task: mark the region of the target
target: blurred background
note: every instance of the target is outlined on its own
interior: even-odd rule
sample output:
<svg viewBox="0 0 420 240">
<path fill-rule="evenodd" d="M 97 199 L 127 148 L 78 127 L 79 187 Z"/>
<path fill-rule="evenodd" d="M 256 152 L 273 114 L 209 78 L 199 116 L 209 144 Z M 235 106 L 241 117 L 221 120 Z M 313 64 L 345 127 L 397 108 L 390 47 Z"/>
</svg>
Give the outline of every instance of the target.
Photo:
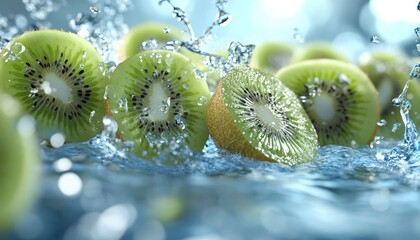
<svg viewBox="0 0 420 240">
<path fill-rule="evenodd" d="M 243 0 L 229 0 L 225 9 L 232 17 L 229 24 L 215 29 L 214 39 L 205 46 L 208 49 L 226 49 L 231 41 L 239 41 L 244 44 L 257 44 L 267 40 L 284 40 L 299 43 L 324 40 L 332 43 L 353 59 L 367 48 L 400 48 L 410 55 L 419 55 L 416 45 L 418 38 L 413 30 L 420 25 L 420 12 L 416 9 L 419 1 L 415 0 L 384 1 L 378 0 L 316 0 L 263 0 L 259 1 Z M 185 30 L 187 29 L 172 17 L 170 4 L 164 3 L 160 6 L 157 0 L 80 0 L 76 1 L 54 0 L 23 0 L 21 1 L 9 1 L 2 5 L 0 23 L 4 30 L 10 28 L 10 24 L 4 24 L 5 19 L 11 22 L 15 21 L 18 26 L 29 25 L 35 22 L 50 24 L 46 27 L 60 28 L 71 31 L 69 22 L 80 13 L 89 13 L 89 7 L 107 4 L 118 5 L 121 11 L 116 15 L 119 19 L 119 23 L 124 24 L 129 28 L 145 21 L 160 21 L 177 26 Z M 205 30 L 214 20 L 217 13 L 216 0 L 197 1 L 191 0 L 172 0 L 173 4 L 185 10 L 197 35 L 202 35 Z M 371 42 L 372 35 L 377 39 L 376 43 Z M 2 33 L 3 37 L 9 35 Z"/>
</svg>

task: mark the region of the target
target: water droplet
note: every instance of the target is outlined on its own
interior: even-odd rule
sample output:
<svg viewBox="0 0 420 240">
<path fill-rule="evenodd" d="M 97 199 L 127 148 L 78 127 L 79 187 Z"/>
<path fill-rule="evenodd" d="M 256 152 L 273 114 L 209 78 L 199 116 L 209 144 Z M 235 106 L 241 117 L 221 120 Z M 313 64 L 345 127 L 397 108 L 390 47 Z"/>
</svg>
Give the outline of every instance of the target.
<svg viewBox="0 0 420 240">
<path fill-rule="evenodd" d="M 92 120 L 93 122 L 93 117 L 94 117 L 96 112 L 95 111 L 91 111 L 89 118 L 89 122 L 92 123 L 93 123 Z"/>
<path fill-rule="evenodd" d="M 118 130 L 118 125 L 116 121 L 111 117 L 109 116 L 104 116 L 102 120 L 104 126 L 104 130 L 102 134 L 102 135 L 107 136 L 109 136 L 115 138 L 117 130 Z"/>
<path fill-rule="evenodd" d="M 392 132 L 394 132 L 394 133 L 401 127 L 401 123 L 394 123 L 392 128 Z"/>
<path fill-rule="evenodd" d="M 83 49 L 81 57 L 82 59 L 86 59 L 87 54 L 88 53 L 84 50 Z"/>
<path fill-rule="evenodd" d="M 63 134 L 61 133 L 57 133 L 53 134 L 50 138 L 50 145 L 54 148 L 59 148 L 63 146 L 65 142 L 65 138 Z"/>
<path fill-rule="evenodd" d="M 163 30 L 164 33 L 167 34 L 171 32 L 171 29 L 168 27 L 164 27 Z"/>
<path fill-rule="evenodd" d="M 151 39 L 144 41 L 141 45 L 141 49 L 142 51 L 151 50 L 155 50 L 159 48 L 159 44 L 157 40 L 155 39 Z"/>
<path fill-rule="evenodd" d="M 342 73 L 339 74 L 339 79 L 341 84 L 348 85 L 349 83 L 349 79 L 346 74 Z"/>
<path fill-rule="evenodd" d="M 167 113 L 169 109 L 171 101 L 171 99 L 169 96 L 167 99 L 162 101 L 160 109 L 161 112 Z"/>
<path fill-rule="evenodd" d="M 200 106 L 204 105 L 208 102 L 208 98 L 205 96 L 201 96 L 199 99 L 197 104 Z"/>
<path fill-rule="evenodd" d="M 229 62 L 231 65 L 244 64 L 249 64 L 255 45 L 242 45 L 241 43 L 237 42 L 231 42 L 229 46 L 228 53 L 228 58 Z"/>
<path fill-rule="evenodd" d="M 45 91 L 43 92 L 47 95 L 50 95 L 52 91 L 50 84 L 50 82 L 49 81 L 45 81 L 41 84 L 41 88 Z"/>
<path fill-rule="evenodd" d="M 100 9 L 96 6 L 92 6 L 89 8 L 92 13 L 95 14 L 99 13 L 100 11 Z"/>
<path fill-rule="evenodd" d="M 177 7 L 173 7 L 173 17 L 177 19 L 177 20 L 181 22 L 182 21 L 183 21 L 187 18 L 186 14 L 181 8 Z"/>
<path fill-rule="evenodd" d="M 377 125 L 383 127 L 381 126 L 385 126 L 387 123 L 388 122 L 384 119 L 381 119 L 378 123 L 377 121 Z"/>
<path fill-rule="evenodd" d="M 231 20 L 231 16 L 227 13 L 224 11 L 219 11 L 217 19 L 217 23 L 218 25 L 223 27 L 227 25 L 228 25 Z"/>
<path fill-rule="evenodd" d="M 415 79 L 413 78 L 420 79 L 420 64 L 416 64 L 412 69 L 410 73 L 410 78 Z"/>
<path fill-rule="evenodd" d="M 122 99 L 121 97 L 118 101 L 119 105 L 119 108 L 123 109 L 125 112 L 128 112 L 128 102 L 126 98 L 124 96 Z"/>
<path fill-rule="evenodd" d="M 415 34 L 416 32 L 417 37 L 419 37 L 420 39 L 420 27 L 416 27 L 414 30 Z"/>
<path fill-rule="evenodd" d="M 4 58 L 6 62 L 13 61 L 20 57 L 20 56 L 25 50 L 25 46 L 19 42 L 14 42 L 14 43 L 7 45 L 5 53 Z"/>
<path fill-rule="evenodd" d="M 99 67 L 101 71 L 103 76 L 108 76 L 114 71 L 116 67 L 116 63 L 112 61 L 108 62 L 101 62 L 99 66 Z"/>
<path fill-rule="evenodd" d="M 193 71 L 195 74 L 197 79 L 204 81 L 206 81 L 207 77 L 206 73 L 197 68 L 194 68 Z"/>
<path fill-rule="evenodd" d="M 381 41 L 379 37 L 380 36 L 375 35 L 371 36 L 370 41 L 370 42 L 375 44 L 379 44 Z"/>
<path fill-rule="evenodd" d="M 295 43 L 299 43 L 300 44 L 305 42 L 305 36 L 304 38 L 303 34 L 301 34 L 298 28 L 294 28 L 294 30 L 293 39 L 297 42 Z"/>
</svg>

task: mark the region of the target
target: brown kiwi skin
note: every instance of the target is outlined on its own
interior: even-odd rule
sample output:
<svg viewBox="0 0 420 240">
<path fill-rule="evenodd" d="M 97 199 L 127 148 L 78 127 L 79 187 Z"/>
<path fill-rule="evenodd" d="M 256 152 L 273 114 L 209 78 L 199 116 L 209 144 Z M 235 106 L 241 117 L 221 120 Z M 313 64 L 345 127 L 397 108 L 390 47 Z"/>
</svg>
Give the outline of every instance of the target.
<svg viewBox="0 0 420 240">
<path fill-rule="evenodd" d="M 249 157 L 250 158 L 262 160 L 270 162 L 276 162 L 269 158 L 260 152 L 255 149 L 242 134 L 234 122 L 234 121 L 225 105 L 223 99 L 222 90 L 222 86 L 223 78 L 219 83 L 209 103 L 209 108 L 220 109 L 217 111 L 207 111 L 207 126 L 211 137 L 214 142 L 218 147 L 223 148 L 231 152 L 238 152 L 240 155 Z M 216 134 L 221 132 L 221 130 L 225 134 Z M 236 136 L 242 136 L 239 138 Z"/>
</svg>

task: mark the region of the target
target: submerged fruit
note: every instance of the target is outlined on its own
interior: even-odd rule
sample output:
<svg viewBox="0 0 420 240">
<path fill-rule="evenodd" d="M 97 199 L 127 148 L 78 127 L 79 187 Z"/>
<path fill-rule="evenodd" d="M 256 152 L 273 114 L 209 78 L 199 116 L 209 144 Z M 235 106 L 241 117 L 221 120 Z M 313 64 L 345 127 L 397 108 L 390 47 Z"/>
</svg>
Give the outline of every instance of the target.
<svg viewBox="0 0 420 240">
<path fill-rule="evenodd" d="M 356 144 L 364 145 L 369 143 L 375 135 L 379 118 L 379 100 L 377 91 L 366 74 L 357 67 L 353 65 L 336 60 L 326 59 L 320 59 L 316 60 L 308 60 L 303 62 L 290 65 L 280 70 L 276 75 L 284 84 L 295 92 L 299 97 L 305 110 L 311 119 L 317 131 L 320 145 L 334 144 L 341 145 L 352 146 Z"/>
<path fill-rule="evenodd" d="M 64 135 L 67 142 L 86 141 L 100 132 L 102 128 L 102 117 L 104 116 L 103 97 L 107 80 L 100 70 L 101 57 L 90 43 L 75 34 L 56 30 L 42 30 L 26 32 L 15 38 L 2 49 L 0 64 L 0 87 L 7 93 L 11 95 L 21 103 L 24 111 L 34 116 L 42 138 L 48 138 L 52 133 L 60 132 Z"/>
<path fill-rule="evenodd" d="M 408 58 L 402 54 L 389 52 L 370 52 L 361 55 L 359 63 L 360 67 L 370 78 L 379 92 L 379 97 L 380 101 L 382 126 L 379 128 L 378 135 L 391 139 L 399 140 L 403 138 L 404 128 L 396 126 L 402 126 L 403 124 L 399 108 L 393 105 L 392 100 L 397 97 L 402 93 L 403 89 L 409 78 L 410 68 L 408 62 Z M 410 113 L 411 118 L 416 125 L 416 126 L 420 126 L 420 105 L 415 103 L 420 103 L 420 83 L 417 81 L 410 81 L 407 93 L 407 99 L 412 103 Z"/>
<path fill-rule="evenodd" d="M 207 121 L 210 134 L 217 145 L 232 152 L 236 152 L 244 156 L 267 161 L 277 162 L 290 165 L 294 165 L 312 160 L 316 156 L 317 142 L 317 136 L 315 130 L 295 94 L 276 78 L 264 72 L 241 65 L 234 68 L 224 76 L 211 99 L 207 116 Z"/>
<path fill-rule="evenodd" d="M 11 226 L 24 211 L 28 209 L 36 194 L 36 189 L 39 176 L 40 155 L 35 134 L 35 122 L 31 116 L 22 116 L 20 111 L 21 107 L 19 103 L 4 93 L 0 93 L 0 165 L 0 234 Z"/>
<path fill-rule="evenodd" d="M 207 110 L 210 94 L 205 80 L 200 80 L 193 71 L 195 67 L 188 58 L 178 53 L 164 50 L 146 51 L 137 54 L 127 59 L 118 66 L 111 77 L 111 81 L 108 90 L 109 111 L 118 124 L 120 132 L 124 139 L 134 142 L 133 152 L 137 155 L 148 159 L 152 159 L 175 144 L 186 144 L 192 151 L 201 151 L 208 137 L 205 114 Z"/>
</svg>

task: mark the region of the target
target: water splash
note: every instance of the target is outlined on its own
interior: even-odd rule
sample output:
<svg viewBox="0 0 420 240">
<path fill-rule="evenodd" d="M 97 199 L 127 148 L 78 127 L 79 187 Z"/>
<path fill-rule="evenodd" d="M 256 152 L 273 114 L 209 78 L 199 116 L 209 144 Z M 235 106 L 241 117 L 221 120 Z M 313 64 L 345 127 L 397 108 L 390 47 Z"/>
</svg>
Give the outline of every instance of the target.
<svg viewBox="0 0 420 240">
<path fill-rule="evenodd" d="M 232 18 L 230 14 L 225 9 L 225 7 L 228 2 L 227 0 L 216 0 L 217 13 L 216 18 L 208 28 L 204 32 L 203 36 L 198 36 L 196 35 L 188 17 L 185 11 L 175 5 L 169 0 L 161 0 L 157 3 L 161 5 L 165 3 L 169 4 L 172 8 L 173 17 L 184 24 L 187 28 L 190 39 L 187 41 L 172 41 L 167 43 L 165 49 L 179 49 L 179 47 L 184 47 L 190 51 L 206 57 L 205 64 L 209 67 L 210 71 L 215 71 L 220 72 L 221 77 L 227 73 L 231 68 L 238 64 L 249 64 L 250 59 L 255 46 L 256 45 L 244 45 L 238 42 L 233 42 L 230 44 L 228 53 L 229 55 L 227 61 L 224 57 L 204 51 L 202 46 L 208 42 L 208 40 L 213 38 L 213 31 L 215 27 L 224 27 L 229 24 Z"/>
<path fill-rule="evenodd" d="M 118 44 L 113 44 L 119 41 L 121 36 L 128 32 L 128 27 L 124 22 L 123 13 L 127 11 L 131 5 L 131 0 L 125 0 L 121 1 L 113 0 L 106 1 L 90 0 L 92 4 L 87 12 L 79 12 L 69 22 L 69 27 L 80 36 L 91 42 L 101 55 L 103 60 L 106 62 L 119 62 L 118 55 Z"/>
<path fill-rule="evenodd" d="M 379 37 L 380 36 L 374 35 L 372 37 L 371 35 L 370 41 L 371 43 L 378 44 L 382 41 L 381 40 Z"/>
</svg>

